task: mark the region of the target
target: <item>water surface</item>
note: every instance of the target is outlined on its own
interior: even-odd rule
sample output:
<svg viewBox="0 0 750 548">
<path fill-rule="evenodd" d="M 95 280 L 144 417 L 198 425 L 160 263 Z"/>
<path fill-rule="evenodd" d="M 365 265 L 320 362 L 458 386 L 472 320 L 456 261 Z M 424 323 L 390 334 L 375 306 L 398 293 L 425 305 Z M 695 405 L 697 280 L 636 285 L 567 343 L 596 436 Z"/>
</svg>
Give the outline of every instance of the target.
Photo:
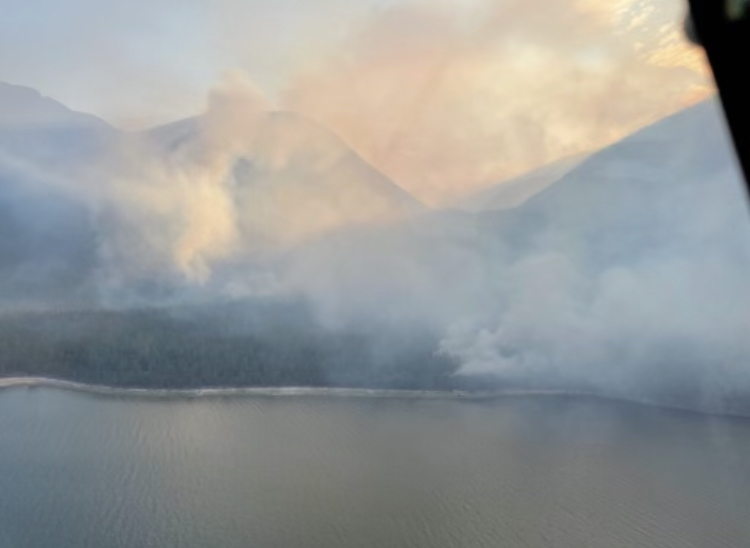
<svg viewBox="0 0 750 548">
<path fill-rule="evenodd" d="M 114 397 L 39 387 L 0 390 L 0 548 L 4 548 L 393 547 L 439 548 L 444 547 L 736 547 L 750 545 L 750 421 L 698 415 L 601 400 L 557 397 L 515 397 L 489 402 L 438 400 L 296 397 L 255 397 L 172 399 Z"/>
</svg>

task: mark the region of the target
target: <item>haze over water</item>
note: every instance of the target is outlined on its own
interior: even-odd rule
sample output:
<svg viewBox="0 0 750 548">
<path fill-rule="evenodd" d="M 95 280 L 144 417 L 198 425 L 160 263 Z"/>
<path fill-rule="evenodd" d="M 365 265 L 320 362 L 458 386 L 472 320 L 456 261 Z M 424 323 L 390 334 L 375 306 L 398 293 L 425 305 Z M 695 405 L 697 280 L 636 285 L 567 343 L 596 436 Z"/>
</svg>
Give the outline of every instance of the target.
<svg viewBox="0 0 750 548">
<path fill-rule="evenodd" d="M 0 544 L 3 548 L 328 547 L 452 547 L 601 546 L 704 547 L 743 546 L 750 536 L 746 510 L 750 507 L 750 425 L 748 421 L 684 413 L 609 401 L 550 397 L 509 398 L 488 402 L 350 398 L 258 397 L 176 399 L 103 397 L 49 388 L 16 388 L 0 391 Z"/>
</svg>

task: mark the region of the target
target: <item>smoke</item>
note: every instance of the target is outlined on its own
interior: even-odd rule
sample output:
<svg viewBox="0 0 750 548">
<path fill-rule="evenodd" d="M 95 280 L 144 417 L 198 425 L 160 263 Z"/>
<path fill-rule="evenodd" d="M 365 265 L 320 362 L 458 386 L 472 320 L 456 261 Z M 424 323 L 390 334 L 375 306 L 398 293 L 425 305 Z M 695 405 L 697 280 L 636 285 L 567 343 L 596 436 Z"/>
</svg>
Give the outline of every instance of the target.
<svg viewBox="0 0 750 548">
<path fill-rule="evenodd" d="M 333 128 L 384 173 L 426 203 L 445 204 L 466 193 L 555 160 L 605 145 L 710 93 L 699 53 L 675 39 L 676 21 L 658 28 L 647 6 L 618 13 L 612 6 L 572 1 L 550 3 L 487 0 L 468 14 L 449 6 L 410 5 L 393 7 L 368 20 L 340 51 L 303 72 L 292 81 L 282 98 L 285 106 Z"/>
<path fill-rule="evenodd" d="M 210 92 L 205 110 L 198 117 L 148 131 L 125 136 L 86 176 L 92 196 L 87 196 L 99 218 L 101 268 L 98 274 L 102 291 L 113 302 L 148 285 L 173 298 L 212 284 L 212 271 L 236 268 L 238 261 L 258 262 L 259 257 L 282 252 L 340 227 L 368 223 L 391 224 L 419 211 L 423 206 L 362 160 L 333 133 L 297 115 L 273 110 L 268 100 L 240 71 L 233 71 Z M 255 273 L 246 271 L 227 275 L 238 288 L 237 277 L 253 277 Z"/>
<path fill-rule="evenodd" d="M 717 104 L 704 103 L 615 146 L 609 153 L 598 153 L 552 188 L 519 208 L 537 225 L 517 249 L 504 250 L 496 293 L 486 300 L 495 304 L 458 318 L 447 329 L 440 350 L 461 360 L 464 374 L 494 374 L 509 379 L 525 379 L 552 386 L 562 382 L 626 396 L 641 396 L 682 403 L 688 399 L 710 409 L 720 409 L 725 397 L 746 391 L 750 377 L 750 349 L 744 335 L 750 327 L 750 296 L 745 275 L 750 267 L 750 236 L 745 192 Z M 516 239 L 519 224 L 504 225 L 506 239 Z M 628 151 L 637 154 L 633 160 L 623 160 Z"/>
<path fill-rule="evenodd" d="M 519 386 L 569 387 L 720 409 L 723 400 L 747 389 L 750 382 L 750 349 L 744 337 L 750 327 L 750 296 L 745 275 L 750 267 L 750 236 L 746 198 L 718 105 L 711 100 L 680 113 L 588 158 L 550 187 L 513 209 L 467 214 L 449 210 L 425 216 L 391 229 L 348 231 L 323 240 L 296 253 L 288 272 L 290 286 L 310 299 L 322 322 L 336 328 L 369 320 L 410 329 L 420 324 L 442 334 L 437 351 L 460 362 L 459 375 L 488 376 Z"/>
<path fill-rule="evenodd" d="M 86 243 L 75 248 L 65 290 L 73 297 L 95 293 L 98 306 L 119 307 L 207 302 L 269 295 L 309 304 L 319 324 L 334 332 L 366 324 L 387 333 L 431 333 L 436 343 L 427 350 L 456 360 L 459 375 L 490 375 L 503 382 L 556 386 L 590 386 L 620 393 L 701 387 L 709 400 L 748 387 L 746 333 L 750 325 L 750 302 L 743 281 L 750 263 L 750 238 L 738 175 L 716 103 L 707 101 L 618 142 L 634 130 L 702 97 L 707 89 L 696 56 L 674 44 L 671 28 L 647 29 L 627 1 L 614 10 L 583 2 L 525 3 L 509 1 L 480 2 L 471 13 L 453 6 L 401 5 L 377 10 L 351 31 L 336 55 L 325 54 L 288 78 L 279 97 L 264 92 L 240 71 L 231 72 L 211 91 L 199 116 L 142 132 L 124 133 L 101 127 L 84 139 L 101 139 L 105 154 L 70 150 L 63 170 L 53 154 L 73 133 L 46 133 L 43 122 L 21 141 L 16 133 L 0 134 L 7 179 L 32 181 L 49 199 L 0 195 L 19 220 L 7 226 L 22 244 L 0 247 L 0 263 L 18 264 L 19 248 L 48 255 L 58 231 Z M 459 212 L 449 207 L 456 198 L 534 167 L 584 150 L 591 154 L 538 194 L 503 211 Z M 56 212 L 51 225 L 39 228 L 34 221 L 60 194 L 74 205 Z M 39 280 L 60 271 L 24 256 L 22 272 L 34 271 Z M 58 106 L 47 104 L 58 125 Z M 35 154 L 22 156 L 29 142 Z"/>
<path fill-rule="evenodd" d="M 161 277 L 165 283 L 172 282 L 204 283 L 210 278 L 210 264 L 236 252 L 240 238 L 236 208 L 230 192 L 231 174 L 235 161 L 253 142 L 258 125 L 268 110 L 268 103 L 258 90 L 238 73 L 231 73 L 209 95 L 205 112 L 194 122 L 188 123 L 190 133 L 175 136 L 176 142 L 170 142 L 171 134 L 161 138 L 145 133 L 126 137 L 100 167 L 98 175 L 103 183 L 97 189 L 97 209 L 102 228 L 100 251 L 103 265 L 100 277 L 110 290 L 138 281 Z"/>
<path fill-rule="evenodd" d="M 447 204 L 457 196 L 571 154 L 596 149 L 711 93 L 701 53 L 678 39 L 684 5 L 678 0 L 622 0 L 607 4 L 578 0 L 554 2 L 506 0 L 446 0 L 439 2 L 364 0 L 318 0 L 303 4 L 289 0 L 250 3 L 233 0 L 177 2 L 165 0 L 104 7 L 91 0 L 65 0 L 63 8 L 46 0 L 44 9 L 10 5 L 6 32 L 0 32 L 0 71 L 2 78 L 31 84 L 72 106 L 131 127 L 192 115 L 201 104 L 205 90 L 228 67 L 238 67 L 250 75 L 270 100 L 284 110 L 296 111 L 331 128 L 377 169 L 427 204 Z"/>
<path fill-rule="evenodd" d="M 596 276 L 581 272 L 581 267 L 562 255 L 551 254 L 530 257 L 511 267 L 507 290 L 512 297 L 495 323 L 456 323 L 449 327 L 447 336 L 441 343 L 441 350 L 460 359 L 465 374 L 493 374 L 554 385 L 562 377 L 572 386 L 594 386 L 606 391 L 627 394 L 649 391 L 667 381 L 677 380 L 707 392 L 730 388 L 732 383 L 748 381 L 747 366 L 750 356 L 743 335 L 750 326 L 747 308 L 750 302 L 743 293 L 744 286 L 738 268 L 724 257 L 689 257 L 653 259 L 636 266 L 611 267 Z"/>
</svg>

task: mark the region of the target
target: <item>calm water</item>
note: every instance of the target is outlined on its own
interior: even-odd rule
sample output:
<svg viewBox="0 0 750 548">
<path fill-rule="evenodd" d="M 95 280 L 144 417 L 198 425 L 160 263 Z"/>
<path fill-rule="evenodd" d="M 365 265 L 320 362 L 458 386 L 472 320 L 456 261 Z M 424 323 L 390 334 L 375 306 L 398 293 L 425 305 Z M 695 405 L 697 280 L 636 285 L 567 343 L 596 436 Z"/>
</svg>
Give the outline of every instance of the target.
<svg viewBox="0 0 750 548">
<path fill-rule="evenodd" d="M 713 418 L 601 401 L 545 398 L 512 398 L 499 402 L 246 397 L 230 399 L 159 400 L 104 397 L 44 388 L 0 390 L 0 548 L 321 547 L 621 547 L 738 547 L 750 545 L 750 421 Z"/>
</svg>

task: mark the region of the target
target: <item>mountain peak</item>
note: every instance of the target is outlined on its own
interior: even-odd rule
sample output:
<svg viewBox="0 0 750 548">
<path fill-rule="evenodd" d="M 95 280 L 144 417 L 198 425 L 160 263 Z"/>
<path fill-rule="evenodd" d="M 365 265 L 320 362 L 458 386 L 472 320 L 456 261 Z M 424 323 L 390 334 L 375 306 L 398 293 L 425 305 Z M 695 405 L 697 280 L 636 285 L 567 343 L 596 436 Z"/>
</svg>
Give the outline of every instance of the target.
<svg viewBox="0 0 750 548">
<path fill-rule="evenodd" d="M 0 81 L 0 126 L 7 127 L 28 127 L 81 126 L 104 129 L 112 129 L 107 123 L 93 115 L 73 111 L 61 103 L 45 96 L 33 88 L 6 83 Z"/>
</svg>

